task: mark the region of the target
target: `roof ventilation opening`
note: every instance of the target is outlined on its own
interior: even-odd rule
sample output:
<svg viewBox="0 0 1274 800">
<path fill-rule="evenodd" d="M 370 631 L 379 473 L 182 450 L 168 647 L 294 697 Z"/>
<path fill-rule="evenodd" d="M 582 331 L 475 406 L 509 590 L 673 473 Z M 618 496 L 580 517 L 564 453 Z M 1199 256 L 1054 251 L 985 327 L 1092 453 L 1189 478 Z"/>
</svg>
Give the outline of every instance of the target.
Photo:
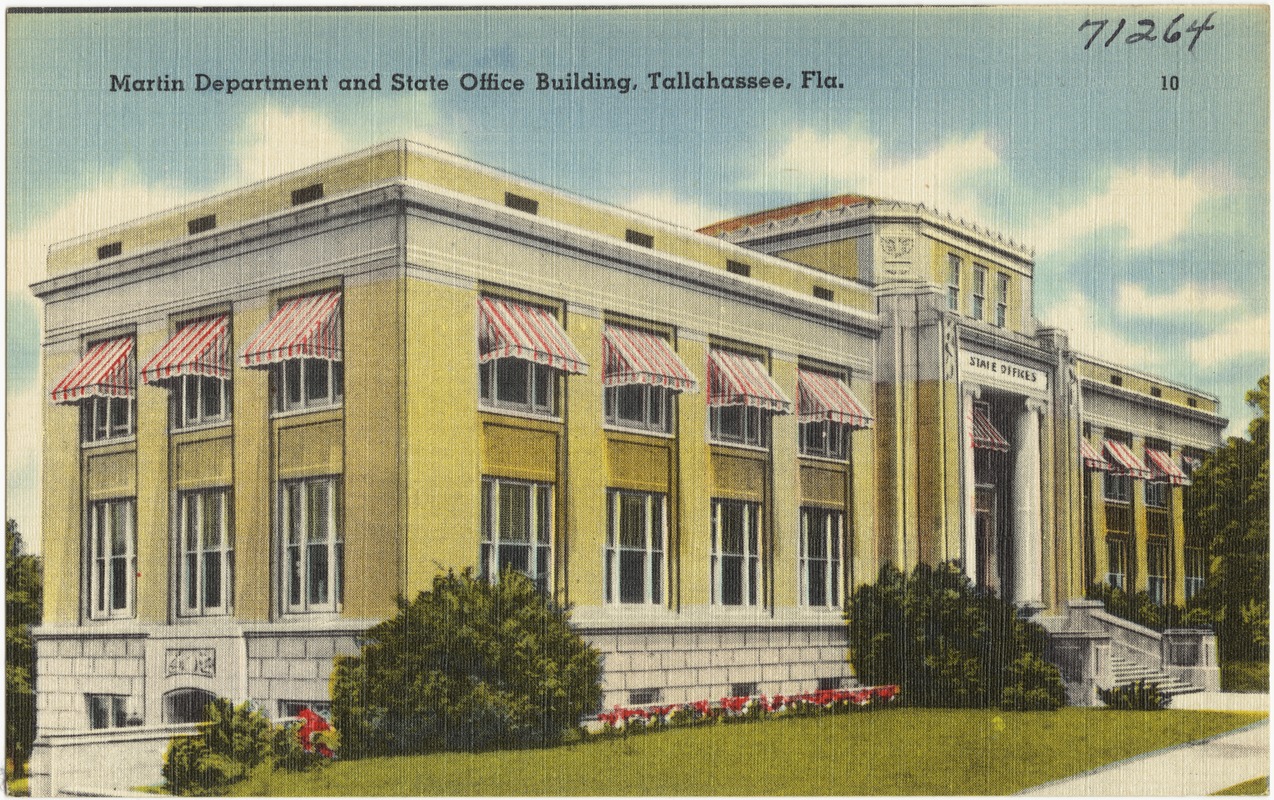
<svg viewBox="0 0 1274 800">
<path fill-rule="evenodd" d="M 1110 383 L 1115 386 L 1123 386 L 1123 379 L 1121 375 L 1112 374 L 1110 377 Z"/>
<path fill-rule="evenodd" d="M 813 296 L 818 299 L 831 302 L 834 301 L 834 290 L 817 285 L 813 287 Z"/>
<path fill-rule="evenodd" d="M 216 215 L 207 215 L 201 217 L 195 218 L 188 221 L 188 234 L 193 235 L 211 230 L 216 227 Z"/>
<path fill-rule="evenodd" d="M 630 230 L 626 230 L 625 237 L 628 243 L 648 248 L 653 248 L 653 236 L 628 229 Z"/>
<path fill-rule="evenodd" d="M 506 191 L 505 196 L 505 205 L 516 210 L 533 215 L 538 214 L 538 201 Z"/>
<path fill-rule="evenodd" d="M 726 266 L 727 271 L 733 274 L 749 278 L 751 270 L 750 265 L 740 262 L 727 259 Z"/>
<path fill-rule="evenodd" d="M 316 201 L 324 197 L 323 183 L 319 183 L 304 187 L 294 190 L 291 194 L 292 205 L 296 206 Z"/>
<path fill-rule="evenodd" d="M 122 242 L 119 241 L 100 246 L 97 250 L 97 258 L 100 260 L 114 257 L 122 254 Z"/>
</svg>

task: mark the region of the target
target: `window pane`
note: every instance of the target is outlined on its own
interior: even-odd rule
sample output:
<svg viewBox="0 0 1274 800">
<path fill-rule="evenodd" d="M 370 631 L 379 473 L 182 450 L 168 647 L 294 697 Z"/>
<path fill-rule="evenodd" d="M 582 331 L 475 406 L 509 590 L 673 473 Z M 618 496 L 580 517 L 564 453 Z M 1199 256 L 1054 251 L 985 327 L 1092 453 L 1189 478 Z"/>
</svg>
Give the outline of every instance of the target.
<svg viewBox="0 0 1274 800">
<path fill-rule="evenodd" d="M 303 488 L 301 484 L 289 484 L 285 490 L 285 513 L 287 521 L 288 542 L 293 544 L 301 542 L 302 537 L 302 492 Z"/>
<path fill-rule="evenodd" d="M 738 441 L 743 441 L 744 410 L 743 406 L 722 406 L 714 409 L 718 423 L 718 437 L 723 440 Z"/>
<path fill-rule="evenodd" d="M 538 541 L 543 545 L 549 544 L 552 527 L 552 487 L 547 485 L 539 485 L 537 498 L 538 519 Z"/>
<path fill-rule="evenodd" d="M 552 410 L 554 404 L 553 389 L 553 373 L 551 369 L 544 365 L 537 364 L 532 367 L 534 379 L 534 387 L 535 391 L 534 404 L 536 408 Z"/>
<path fill-rule="evenodd" d="M 507 569 L 513 569 L 528 575 L 532 575 L 530 568 L 530 546 L 525 544 L 501 544 L 498 549 L 499 555 L 499 572 L 501 576 Z"/>
<path fill-rule="evenodd" d="M 530 363 L 521 359 L 505 358 L 496 361 L 496 398 L 499 402 L 525 406 L 530 404 L 529 388 L 530 382 Z"/>
<path fill-rule="evenodd" d="M 188 552 L 184 560 L 184 569 L 183 584 L 186 590 L 185 595 L 185 604 L 188 609 L 195 609 L 199 608 L 198 595 L 198 566 L 199 562 L 197 553 Z"/>
<path fill-rule="evenodd" d="M 180 382 L 183 387 L 184 395 L 184 422 L 188 424 L 199 419 L 199 402 L 200 384 L 199 379 L 191 376 L 183 376 Z"/>
<path fill-rule="evenodd" d="M 127 582 L 128 558 L 124 556 L 117 556 L 111 560 L 111 610 L 123 610 L 128 607 L 127 588 Z"/>
<path fill-rule="evenodd" d="M 344 376 L 344 372 L 343 361 L 332 361 L 330 366 L 332 377 L 332 393 L 331 398 L 333 402 L 339 401 L 343 398 Z"/>
<path fill-rule="evenodd" d="M 721 524 L 720 552 L 730 554 L 742 554 L 744 545 L 743 516 L 743 508 L 740 504 L 732 503 L 721 504 L 720 510 Z"/>
<path fill-rule="evenodd" d="M 221 606 L 221 557 L 220 552 L 204 552 L 203 559 L 203 593 L 205 606 L 216 608 Z"/>
<path fill-rule="evenodd" d="M 222 540 L 222 493 L 208 493 L 202 497 L 203 511 L 203 549 L 216 549 L 220 547 Z"/>
<path fill-rule="evenodd" d="M 222 417 L 222 397 L 223 381 L 215 378 L 201 377 L 200 381 L 202 400 L 202 414 L 205 419 L 216 419 Z"/>
<path fill-rule="evenodd" d="M 298 359 L 291 359 L 284 362 L 283 374 L 285 387 L 284 391 L 285 401 L 284 408 L 290 408 L 299 406 L 301 402 L 301 379 L 302 361 Z"/>
<path fill-rule="evenodd" d="M 620 546 L 624 548 L 644 549 L 646 545 L 645 522 L 645 509 L 646 497 L 639 495 L 626 493 L 620 495 Z"/>
<path fill-rule="evenodd" d="M 811 560 L 808 566 L 808 605 L 813 606 L 823 606 L 827 604 L 827 599 L 825 589 L 827 563 L 820 560 Z"/>
<path fill-rule="evenodd" d="M 288 578 L 289 584 L 288 588 L 289 604 L 294 607 L 300 606 L 302 600 L 301 591 L 302 573 L 303 567 L 301 545 L 290 545 L 288 549 Z"/>
<path fill-rule="evenodd" d="M 645 424 L 646 420 L 645 404 L 646 400 L 646 387 L 641 385 L 624 385 L 616 388 L 617 417 L 624 421 Z"/>
<path fill-rule="evenodd" d="M 310 544 L 307 548 L 308 561 L 307 569 L 308 603 L 313 604 L 322 604 L 328 602 L 329 574 L 328 549 L 326 543 Z"/>
<path fill-rule="evenodd" d="M 123 502 L 110 503 L 111 554 L 117 556 L 127 554 L 129 550 L 128 536 L 130 527 L 128 517 L 128 504 Z"/>
<path fill-rule="evenodd" d="M 626 603 L 642 603 L 645 599 L 645 573 L 646 553 L 642 550 L 622 550 L 620 554 L 620 601 Z"/>
<path fill-rule="evenodd" d="M 329 534 L 331 492 L 330 485 L 325 481 L 309 484 L 307 516 L 307 537 L 310 542 L 327 542 Z"/>
<path fill-rule="evenodd" d="M 531 487 L 525 484 L 503 483 L 500 487 L 500 541 L 531 542 L 529 512 Z"/>
<path fill-rule="evenodd" d="M 111 435 L 126 435 L 131 432 L 131 400 L 127 398 L 111 398 Z"/>
<path fill-rule="evenodd" d="M 308 359 L 304 360 L 305 402 L 310 403 L 330 399 L 329 376 L 329 362 L 323 359 Z"/>
<path fill-rule="evenodd" d="M 743 557 L 734 555 L 723 555 L 720 559 L 722 596 L 720 601 L 725 605 L 741 605 L 743 597 Z"/>
</svg>

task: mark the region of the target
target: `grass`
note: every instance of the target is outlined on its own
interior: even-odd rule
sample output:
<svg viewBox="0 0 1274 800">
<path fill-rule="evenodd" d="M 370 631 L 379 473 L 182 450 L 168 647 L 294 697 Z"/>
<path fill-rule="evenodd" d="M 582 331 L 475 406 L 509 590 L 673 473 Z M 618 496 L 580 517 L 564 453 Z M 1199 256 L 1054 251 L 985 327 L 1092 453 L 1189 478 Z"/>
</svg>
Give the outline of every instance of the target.
<svg viewBox="0 0 1274 800">
<path fill-rule="evenodd" d="M 260 770 L 234 788 L 235 794 L 255 796 L 494 795 L 1002 795 L 1148 751 L 1209 736 L 1263 719 L 1264 714 L 1196 711 L 1119 712 L 1069 708 L 1053 713 L 897 708 L 848 715 L 778 719 L 744 724 L 675 729 L 621 739 L 599 739 L 551 749 L 480 753 L 446 753 L 334 763 L 316 772 L 298 774 Z"/>
<path fill-rule="evenodd" d="M 1237 661 L 1221 664 L 1221 683 L 1222 691 L 1233 692 L 1269 692 L 1269 661 Z"/>
<path fill-rule="evenodd" d="M 1269 776 L 1264 776 L 1246 781 L 1215 793 L 1215 795 L 1269 795 Z"/>
</svg>

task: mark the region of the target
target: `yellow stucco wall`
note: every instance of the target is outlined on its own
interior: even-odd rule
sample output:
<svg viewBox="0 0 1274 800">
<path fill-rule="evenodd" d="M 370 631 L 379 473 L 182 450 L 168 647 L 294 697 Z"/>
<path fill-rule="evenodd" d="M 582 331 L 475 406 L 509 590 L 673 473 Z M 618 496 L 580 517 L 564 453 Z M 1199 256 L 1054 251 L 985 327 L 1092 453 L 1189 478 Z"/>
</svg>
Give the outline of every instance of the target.
<svg viewBox="0 0 1274 800">
<path fill-rule="evenodd" d="M 273 485 L 269 414 L 269 370 L 244 368 L 237 356 L 233 361 L 233 428 L 234 512 L 236 556 L 235 571 L 235 615 L 244 620 L 267 620 L 272 617 L 271 598 L 272 579 L 270 570 L 273 521 L 271 516 Z M 232 345 L 241 348 L 266 321 L 272 309 L 266 302 L 237 306 L 232 319 Z"/>
<path fill-rule="evenodd" d="M 174 434 L 173 439 L 173 478 L 176 490 L 182 491 L 221 486 L 230 486 L 233 482 L 233 439 L 227 426 L 192 435 Z"/>
<path fill-rule="evenodd" d="M 1153 387 L 1161 391 L 1160 399 L 1166 402 L 1188 407 L 1189 401 L 1193 400 L 1198 411 L 1214 414 L 1218 411 L 1216 402 L 1198 393 L 1185 391 L 1176 387 L 1152 381 L 1127 371 L 1080 359 L 1077 363 L 1077 371 L 1080 376 L 1104 384 L 1110 384 L 1112 375 L 1117 376 L 1122 380 L 1122 389 L 1144 395 L 1149 396 Z"/>
<path fill-rule="evenodd" d="M 774 415 L 772 419 L 771 458 L 772 484 L 768 531 L 769 559 L 773 572 L 773 587 L 772 604 L 781 608 L 798 605 L 799 516 L 800 512 L 800 463 L 798 457 L 798 422 L 795 404 L 791 414 Z M 786 396 L 794 401 L 798 396 L 798 371 L 796 361 L 775 357 L 771 361 L 771 376 Z"/>
<path fill-rule="evenodd" d="M 710 448 L 707 442 L 707 407 L 703 394 L 706 390 L 708 347 L 706 342 L 682 337 L 677 343 L 677 353 L 700 382 L 700 393 L 678 399 L 678 436 L 675 444 L 679 466 L 679 501 L 675 511 L 679 515 L 676 542 L 669 547 L 676 555 L 681 569 L 669 571 L 678 577 L 679 585 L 669 594 L 679 599 L 679 605 L 705 605 L 710 601 L 711 515 L 711 501 Z"/>
<path fill-rule="evenodd" d="M 479 500 L 482 452 L 478 408 L 477 370 L 467 366 L 477 359 L 477 296 L 474 289 L 406 280 L 405 424 L 407 485 L 406 536 L 407 559 L 405 580 L 409 597 L 429 587 L 438 571 L 478 566 Z"/>
<path fill-rule="evenodd" d="M 553 479 L 566 499 L 566 531 L 557 530 L 555 581 L 561 598 L 573 603 L 595 605 L 603 603 L 603 552 L 606 534 L 606 448 L 602 429 L 603 319 L 584 313 L 569 313 L 565 319 L 567 334 L 589 367 L 588 375 L 572 375 L 564 378 L 564 393 L 569 423 L 566 427 L 566 464 L 560 476 Z"/>
<path fill-rule="evenodd" d="M 782 257 L 824 272 L 848 279 L 857 279 L 859 275 L 858 254 L 858 237 L 833 241 L 825 244 L 814 245 L 783 251 L 776 253 Z"/>
<path fill-rule="evenodd" d="M 383 618 L 394 614 L 397 597 L 402 591 L 400 531 L 403 523 L 401 434 L 403 425 L 400 389 L 402 385 L 404 322 L 402 315 L 404 286 L 401 279 L 382 277 L 370 282 L 347 283 L 343 292 L 345 404 L 342 472 L 344 477 L 345 569 L 343 615 L 356 618 Z M 342 445 L 339 429 L 334 432 L 336 448 Z"/>
</svg>

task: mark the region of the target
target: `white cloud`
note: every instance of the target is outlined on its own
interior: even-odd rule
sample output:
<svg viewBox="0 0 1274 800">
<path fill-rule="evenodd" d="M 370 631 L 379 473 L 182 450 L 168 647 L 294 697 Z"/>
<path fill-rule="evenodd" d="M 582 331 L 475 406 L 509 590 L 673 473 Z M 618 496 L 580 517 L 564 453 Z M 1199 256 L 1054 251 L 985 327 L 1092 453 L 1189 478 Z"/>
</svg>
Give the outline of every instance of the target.
<svg viewBox="0 0 1274 800">
<path fill-rule="evenodd" d="M 725 213 L 676 196 L 669 192 L 646 192 L 634 196 L 620 205 L 659 220 L 690 229 L 696 229 L 725 218 Z"/>
<path fill-rule="evenodd" d="M 1125 282 L 1119 288 L 1115 305 L 1120 313 L 1130 316 L 1157 317 L 1221 313 L 1233 310 L 1241 305 L 1241 298 L 1227 287 L 1219 286 L 1210 287 L 1188 282 L 1165 294 L 1153 294 L 1142 285 Z"/>
<path fill-rule="evenodd" d="M 1247 356 L 1268 356 L 1270 343 L 1270 321 L 1269 312 L 1240 317 L 1232 320 L 1213 332 L 1189 343 L 1189 353 L 1192 360 L 1201 365 L 1213 365 Z"/>
<path fill-rule="evenodd" d="M 861 132 L 823 134 L 811 129 L 793 131 L 775 153 L 768 154 L 760 170 L 749 181 L 750 186 L 761 189 L 778 188 L 789 191 L 812 190 L 828 194 L 855 193 L 907 202 L 917 202 L 982 223 L 988 222 L 988 212 L 974 197 L 972 183 L 999 167 L 1000 159 L 984 131 L 947 140 L 933 150 L 914 158 L 892 159 L 881 153 L 880 141 Z"/>
<path fill-rule="evenodd" d="M 1099 318 L 1098 309 L 1091 299 L 1079 291 L 1073 291 L 1059 302 L 1038 315 L 1046 324 L 1062 328 L 1069 333 L 1069 341 L 1072 348 L 1083 353 L 1124 364 L 1143 366 L 1152 365 L 1160 360 L 1160 356 L 1154 348 L 1127 338 L 1121 334 L 1106 327 Z"/>
<path fill-rule="evenodd" d="M 1039 216 L 1026 238 L 1041 253 L 1050 253 L 1074 247 L 1076 241 L 1104 231 L 1117 231 L 1125 248 L 1143 250 L 1171 241 L 1189 229 L 1203 202 L 1225 194 L 1224 182 L 1200 170 L 1181 176 L 1168 169 L 1144 163 L 1131 168 L 1118 168 L 1109 173 L 1104 186 L 1095 188 L 1091 194 L 1066 208 Z"/>
</svg>

